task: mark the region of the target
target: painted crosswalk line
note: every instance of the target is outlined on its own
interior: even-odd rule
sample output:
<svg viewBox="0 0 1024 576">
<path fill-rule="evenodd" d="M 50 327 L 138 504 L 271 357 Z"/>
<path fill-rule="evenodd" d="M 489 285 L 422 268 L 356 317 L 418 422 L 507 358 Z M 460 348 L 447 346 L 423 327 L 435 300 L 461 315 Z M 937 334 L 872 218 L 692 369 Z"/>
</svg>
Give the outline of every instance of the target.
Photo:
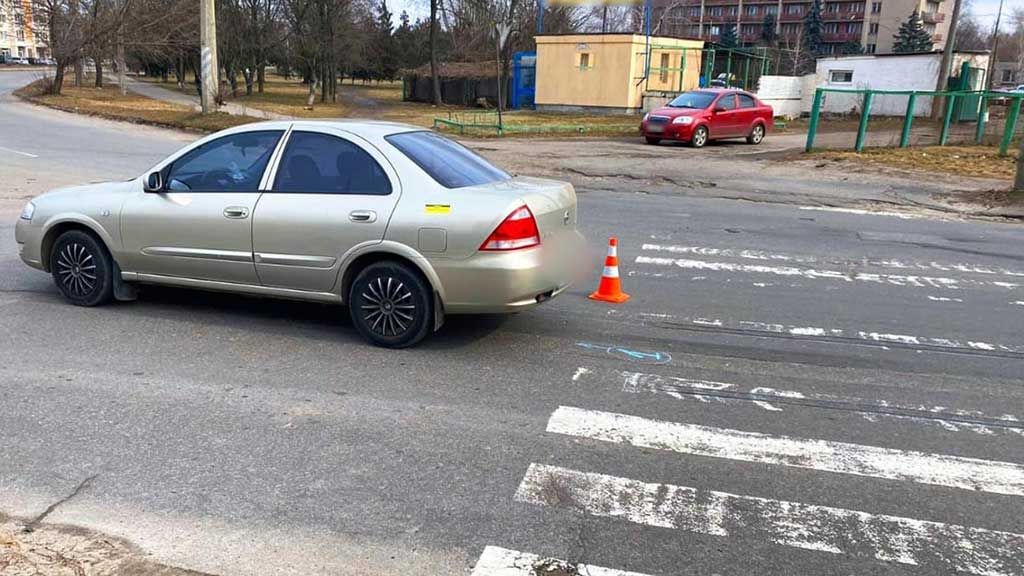
<svg viewBox="0 0 1024 576">
<path fill-rule="evenodd" d="M 800 549 L 863 557 L 904 564 L 932 566 L 940 564 L 950 569 L 985 576 L 1018 576 L 1024 573 L 1024 535 L 888 515 L 706 490 L 668 484 L 654 483 L 533 463 L 527 471 L 516 493 L 517 501 L 536 505 L 566 508 L 595 516 L 615 518 L 643 525 L 717 536 L 745 536 Z"/>
<path fill-rule="evenodd" d="M 1012 463 L 902 450 L 831 441 L 771 435 L 752 432 L 654 420 L 621 414 L 561 406 L 550 416 L 547 432 L 688 454 L 862 476 L 911 482 L 1007 495 L 1024 496 L 1024 466 Z"/>
<path fill-rule="evenodd" d="M 546 558 L 534 554 L 517 551 L 494 546 L 486 546 L 476 564 L 470 576 L 543 576 L 549 573 L 574 573 L 585 576 L 648 576 L 640 573 L 601 567 L 579 563 L 571 565 L 562 560 Z M 555 571 L 559 567 L 564 567 L 568 565 L 576 570 L 571 572 L 567 570 Z"/>
<path fill-rule="evenodd" d="M 793 406 L 849 411 L 868 421 L 876 422 L 881 418 L 907 420 L 923 424 L 930 424 L 952 432 L 969 431 L 980 435 L 1013 434 L 1024 436 L 1024 419 L 1012 414 L 991 415 L 975 410 L 963 410 L 945 406 L 900 404 L 885 401 L 776 388 L 767 386 L 742 386 L 730 383 L 631 371 L 618 372 L 622 392 L 630 393 L 663 394 L 680 400 L 691 399 L 705 403 L 714 402 L 728 404 L 749 403 L 771 412 L 781 412 Z"/>
</svg>

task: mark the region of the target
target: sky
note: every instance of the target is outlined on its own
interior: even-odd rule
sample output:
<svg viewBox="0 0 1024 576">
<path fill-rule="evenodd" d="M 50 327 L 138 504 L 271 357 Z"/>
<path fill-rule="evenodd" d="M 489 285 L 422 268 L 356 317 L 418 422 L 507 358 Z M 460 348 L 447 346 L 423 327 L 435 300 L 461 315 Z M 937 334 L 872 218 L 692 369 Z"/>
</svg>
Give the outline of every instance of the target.
<svg viewBox="0 0 1024 576">
<path fill-rule="evenodd" d="M 413 22 L 418 18 L 427 18 L 429 14 L 429 0 L 386 0 L 390 9 L 394 13 L 396 24 L 400 13 L 405 9 Z M 983 26 L 993 27 L 999 7 L 999 0 L 965 0 L 968 11 L 974 15 Z M 1004 0 L 1002 27 L 1007 26 L 1009 21 L 1008 16 L 1012 11 L 1014 7 L 1020 5 L 1021 0 Z M 954 0 L 945 0 L 951 2 Z"/>
</svg>

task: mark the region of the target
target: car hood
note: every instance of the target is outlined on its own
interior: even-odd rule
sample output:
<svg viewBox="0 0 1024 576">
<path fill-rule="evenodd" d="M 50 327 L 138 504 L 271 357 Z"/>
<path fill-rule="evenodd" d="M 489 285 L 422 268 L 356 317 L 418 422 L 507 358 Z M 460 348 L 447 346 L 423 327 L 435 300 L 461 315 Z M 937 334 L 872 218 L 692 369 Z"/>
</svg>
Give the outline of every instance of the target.
<svg viewBox="0 0 1024 576">
<path fill-rule="evenodd" d="M 672 118 L 683 116 L 696 116 L 701 114 L 706 111 L 704 109 L 684 108 L 662 107 L 651 112 L 650 115 L 660 116 Z"/>
<path fill-rule="evenodd" d="M 79 199 L 84 200 L 89 200 L 101 195 L 118 195 L 127 193 L 135 189 L 135 180 L 116 182 L 102 182 L 82 185 L 63 187 L 51 190 L 35 198 L 34 201 L 50 202 L 54 201 L 59 202 Z"/>
</svg>

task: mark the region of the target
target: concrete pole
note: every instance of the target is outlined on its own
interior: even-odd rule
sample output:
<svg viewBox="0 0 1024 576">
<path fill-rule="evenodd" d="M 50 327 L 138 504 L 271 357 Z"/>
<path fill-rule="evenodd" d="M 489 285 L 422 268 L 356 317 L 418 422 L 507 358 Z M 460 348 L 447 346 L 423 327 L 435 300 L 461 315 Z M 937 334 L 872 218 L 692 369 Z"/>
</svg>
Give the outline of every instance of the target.
<svg viewBox="0 0 1024 576">
<path fill-rule="evenodd" d="M 1004 2 L 1000 0 L 999 6 L 993 32 L 993 46 L 990 54 L 989 63 L 986 70 L 986 88 L 991 89 L 995 86 L 994 81 L 995 65 L 998 60 L 999 40 L 999 33 Z"/>
<path fill-rule="evenodd" d="M 216 20 L 215 13 L 215 0 L 200 0 L 201 6 L 200 12 L 201 44 L 200 62 L 201 66 L 201 105 L 203 114 L 217 112 L 216 97 L 219 91 Z"/>
<path fill-rule="evenodd" d="M 936 87 L 936 91 L 946 91 L 948 80 L 952 65 L 952 61 L 956 38 L 956 34 L 961 7 L 961 0 L 955 0 L 942 57 Z M 939 119 L 945 112 L 945 108 L 948 102 L 948 98 L 941 99 L 937 97 L 932 99 L 932 105 L 931 115 L 932 119 Z"/>
</svg>

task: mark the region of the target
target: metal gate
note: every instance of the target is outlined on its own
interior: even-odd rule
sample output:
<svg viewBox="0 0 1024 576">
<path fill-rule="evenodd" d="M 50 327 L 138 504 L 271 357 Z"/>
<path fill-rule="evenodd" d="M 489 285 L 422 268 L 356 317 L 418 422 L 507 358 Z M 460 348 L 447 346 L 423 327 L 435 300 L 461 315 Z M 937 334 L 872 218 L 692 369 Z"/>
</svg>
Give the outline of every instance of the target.
<svg viewBox="0 0 1024 576">
<path fill-rule="evenodd" d="M 513 78 L 511 102 L 511 108 L 517 109 L 522 108 L 534 108 L 536 76 L 536 52 L 528 51 L 521 51 L 513 54 Z"/>
</svg>

